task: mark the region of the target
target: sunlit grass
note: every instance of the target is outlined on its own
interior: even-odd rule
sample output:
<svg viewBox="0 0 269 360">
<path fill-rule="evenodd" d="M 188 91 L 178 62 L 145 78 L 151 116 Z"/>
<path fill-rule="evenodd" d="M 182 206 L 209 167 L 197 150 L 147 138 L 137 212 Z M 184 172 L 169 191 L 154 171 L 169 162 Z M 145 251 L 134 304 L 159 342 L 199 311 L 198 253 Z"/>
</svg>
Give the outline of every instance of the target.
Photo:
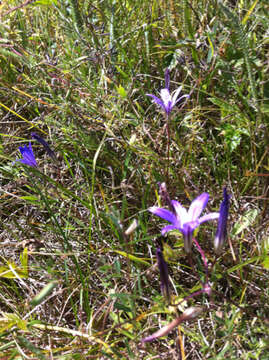
<svg viewBox="0 0 269 360">
<path fill-rule="evenodd" d="M 104 1 L 57 1 L 49 0 L 27 3 L 15 0 L 2 2 L 0 32 L 0 111 L 1 115 L 0 146 L 1 187 L 0 318 L 0 357 L 10 359 L 34 358 L 41 359 L 179 359 L 268 359 L 268 354 L 268 210 L 268 106 L 269 102 L 267 53 L 268 41 L 268 6 L 266 1 L 215 2 L 199 1 Z M 147 209 L 152 205 L 164 206 L 158 194 L 159 182 L 166 182 L 170 197 L 188 208 L 192 200 L 205 191 L 211 194 L 207 212 L 218 211 L 224 185 L 232 196 L 229 220 L 229 240 L 217 259 L 212 247 L 217 224 L 201 225 L 197 237 L 209 264 L 209 279 L 213 289 L 211 298 L 202 293 L 181 304 L 179 308 L 168 305 L 160 292 L 159 272 L 156 262 L 156 248 L 165 240 L 159 235 L 164 222 L 152 216 Z M 165 253 L 169 268 L 172 301 L 176 303 L 200 289 L 205 275 L 201 254 L 193 248 L 191 261 L 183 251 L 183 239 L 176 233 L 169 233 Z M 157 94 L 164 86 L 164 72 L 169 67 L 171 76 L 171 91 L 182 85 L 184 94 L 191 94 L 187 102 L 174 108 L 170 116 L 170 144 L 168 169 L 166 122 L 162 110 L 153 104 L 147 93 Z M 140 341 L 169 323 L 189 306 L 202 306 L 205 311 L 192 322 L 183 323 L 165 337 L 144 345 Z M 38 168 L 12 162 L 20 157 L 18 147 L 28 145 L 33 130 L 45 139 L 56 154 L 56 159 L 50 158 L 39 142 L 31 141 Z M 125 232 L 135 219 L 139 225 L 131 233 Z"/>
</svg>

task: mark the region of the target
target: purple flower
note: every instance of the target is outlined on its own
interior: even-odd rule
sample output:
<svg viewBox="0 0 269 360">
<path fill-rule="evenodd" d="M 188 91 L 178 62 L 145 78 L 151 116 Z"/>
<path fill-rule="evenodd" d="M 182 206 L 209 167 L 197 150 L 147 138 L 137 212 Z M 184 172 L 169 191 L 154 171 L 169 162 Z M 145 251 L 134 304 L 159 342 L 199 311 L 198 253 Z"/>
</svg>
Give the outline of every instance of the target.
<svg viewBox="0 0 269 360">
<path fill-rule="evenodd" d="M 31 144 L 29 141 L 29 146 L 28 148 L 26 144 L 24 147 L 19 147 L 19 149 L 23 158 L 21 159 L 16 160 L 16 161 L 20 161 L 22 163 L 33 167 L 37 167 L 37 162 L 36 162 L 34 154 L 32 148 Z"/>
<path fill-rule="evenodd" d="M 160 273 L 161 287 L 161 291 L 164 296 L 169 300 L 169 286 L 168 267 L 166 261 L 164 260 L 162 252 L 160 248 L 157 248 L 156 253 L 157 260 L 158 266 Z"/>
<path fill-rule="evenodd" d="M 169 69 L 166 69 L 165 74 L 165 88 L 160 90 L 160 98 L 152 94 L 145 94 L 148 96 L 152 97 L 155 103 L 161 106 L 167 115 L 169 115 L 175 105 L 184 98 L 188 98 L 190 96 L 188 95 L 182 95 L 180 98 L 179 95 L 182 89 L 182 85 L 171 94 L 170 91 L 170 78 Z"/>
<path fill-rule="evenodd" d="M 154 207 L 150 207 L 149 211 L 158 216 L 170 222 L 172 224 L 164 227 L 161 232 L 163 236 L 168 231 L 176 229 L 183 233 L 184 239 L 184 246 L 186 253 L 190 253 L 192 244 L 192 236 L 193 232 L 198 226 L 204 222 L 215 219 L 219 218 L 219 213 L 217 212 L 207 214 L 201 217 L 200 216 L 202 212 L 206 206 L 209 198 L 209 194 L 203 193 L 194 200 L 193 200 L 188 211 L 177 201 L 173 200 L 172 199 L 171 203 L 176 213 L 173 213 L 168 210 L 162 208 Z"/>
<path fill-rule="evenodd" d="M 56 159 L 55 153 L 53 152 L 47 142 L 40 136 L 34 132 L 31 133 L 32 138 L 36 140 L 43 145 L 48 154 L 51 158 Z"/>
<path fill-rule="evenodd" d="M 219 217 L 217 230 L 214 241 L 214 247 L 216 254 L 219 254 L 226 239 L 227 235 L 227 223 L 229 208 L 229 201 L 230 197 L 227 193 L 227 189 L 225 187 L 223 190 L 223 200 L 220 207 L 220 215 Z"/>
</svg>

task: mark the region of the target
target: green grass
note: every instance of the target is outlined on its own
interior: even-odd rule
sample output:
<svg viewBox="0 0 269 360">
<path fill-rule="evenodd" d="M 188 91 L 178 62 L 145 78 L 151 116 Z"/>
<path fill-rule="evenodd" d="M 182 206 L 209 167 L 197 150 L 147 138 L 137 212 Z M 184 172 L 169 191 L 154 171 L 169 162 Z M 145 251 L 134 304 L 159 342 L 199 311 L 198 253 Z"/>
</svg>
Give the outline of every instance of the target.
<svg viewBox="0 0 269 360">
<path fill-rule="evenodd" d="M 180 359 L 221 359 L 269 359 L 268 331 L 269 229 L 268 202 L 269 87 L 268 66 L 269 21 L 267 1 L 155 1 L 71 1 L 41 0 L 17 8 L 23 1 L 2 1 L 0 8 L 0 111 L 1 117 L 0 140 L 1 238 L 0 245 L 0 359 Z M 164 223 L 146 210 L 158 202 L 158 182 L 166 181 L 170 196 L 188 207 L 191 201 L 205 190 L 211 195 L 207 211 L 218 211 L 224 185 L 232 196 L 229 220 L 229 242 L 216 260 L 212 246 L 217 223 L 203 224 L 197 236 L 208 260 L 213 291 L 211 299 L 204 295 L 191 298 L 178 309 L 167 305 L 160 292 L 160 282 L 155 253 L 157 243 L 161 242 L 160 230 Z M 191 269 L 189 259 L 184 252 L 182 238 L 169 233 L 166 240 L 170 247 L 168 258 L 172 297 L 176 302 L 200 288 L 200 281 L 205 275 L 200 254 L 193 248 Z M 157 94 L 164 85 L 164 71 L 168 66 L 171 71 L 171 89 L 183 84 L 183 94 L 191 93 L 190 99 L 181 107 L 175 107 L 170 118 L 170 164 L 167 178 L 167 140 L 163 113 L 145 94 Z M 57 161 L 52 161 L 37 142 L 32 142 L 38 165 L 38 169 L 12 162 L 19 157 L 18 147 L 29 143 L 33 130 L 47 140 L 57 155 Z M 142 345 L 141 340 L 170 322 L 189 306 L 203 306 L 206 310 L 192 322 L 185 322 L 161 339 Z M 129 236 L 124 233 L 135 219 L 139 224 Z"/>
</svg>

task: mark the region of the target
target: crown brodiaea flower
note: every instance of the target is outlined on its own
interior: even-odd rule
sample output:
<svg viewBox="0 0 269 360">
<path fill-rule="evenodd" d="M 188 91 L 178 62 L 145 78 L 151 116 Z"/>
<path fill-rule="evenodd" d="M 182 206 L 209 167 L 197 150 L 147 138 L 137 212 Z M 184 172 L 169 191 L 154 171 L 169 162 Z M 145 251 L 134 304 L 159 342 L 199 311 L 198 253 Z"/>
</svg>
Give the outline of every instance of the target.
<svg viewBox="0 0 269 360">
<path fill-rule="evenodd" d="M 25 145 L 24 147 L 19 147 L 19 150 L 23 158 L 21 159 L 15 160 L 22 163 L 33 167 L 37 167 L 37 163 L 32 149 L 31 143 L 29 141 L 29 146 Z"/>
<path fill-rule="evenodd" d="M 195 229 L 201 224 L 207 221 L 216 219 L 220 216 L 218 212 L 209 213 L 200 217 L 201 213 L 205 208 L 207 204 L 209 197 L 209 193 L 203 193 L 193 200 L 188 211 L 177 201 L 173 200 L 171 202 L 175 212 L 171 212 L 168 210 L 154 206 L 149 208 L 149 211 L 165 220 L 169 221 L 171 224 L 164 227 L 161 232 L 163 236 L 167 232 L 173 230 L 179 230 L 183 234 L 184 240 L 184 246 L 186 253 L 190 253 L 192 244 L 192 236 Z"/>
<path fill-rule="evenodd" d="M 180 94 L 182 89 L 182 85 L 178 88 L 172 93 L 170 93 L 170 76 L 169 69 L 167 69 L 165 73 L 165 88 L 160 90 L 160 97 L 158 97 L 153 94 L 145 94 L 148 96 L 152 97 L 155 103 L 162 107 L 166 114 L 169 115 L 171 112 L 174 106 L 183 99 L 189 97 L 189 95 L 183 95 L 179 97 Z"/>
</svg>

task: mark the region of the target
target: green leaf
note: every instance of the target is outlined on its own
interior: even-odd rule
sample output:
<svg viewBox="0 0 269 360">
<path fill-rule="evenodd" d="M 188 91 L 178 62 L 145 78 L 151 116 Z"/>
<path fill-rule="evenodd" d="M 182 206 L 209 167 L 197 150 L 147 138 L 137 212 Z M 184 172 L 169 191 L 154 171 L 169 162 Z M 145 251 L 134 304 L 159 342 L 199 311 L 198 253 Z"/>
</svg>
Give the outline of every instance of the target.
<svg viewBox="0 0 269 360">
<path fill-rule="evenodd" d="M 260 256 L 256 256 L 252 258 L 247 260 L 242 263 L 238 264 L 227 270 L 228 275 L 229 274 L 236 271 L 237 270 L 238 270 L 252 263 L 259 261 L 261 257 Z"/>
<path fill-rule="evenodd" d="M 9 328 L 16 326 L 21 330 L 26 331 L 27 329 L 27 321 L 20 318 L 17 314 L 13 313 L 3 313 L 4 317 L 4 318 L 0 320 L 0 322 L 5 323 L 6 321 L 6 327 Z M 3 330 L 3 327 L 2 328 Z"/>
<path fill-rule="evenodd" d="M 126 98 L 127 97 L 127 93 L 125 89 L 120 85 L 117 87 L 116 88 L 118 93 L 122 98 Z"/>
<path fill-rule="evenodd" d="M 163 245 L 163 254 L 165 261 L 169 261 L 170 259 L 174 259 L 173 260 L 177 258 L 178 253 L 178 249 L 174 250 L 169 244 L 165 243 Z"/>
<path fill-rule="evenodd" d="M 42 5 L 46 6 L 57 5 L 57 0 L 39 0 L 37 1 L 32 4 L 33 6 Z"/>
<path fill-rule="evenodd" d="M 238 128 L 238 127 L 231 124 L 223 124 L 222 129 L 223 127 L 223 129 L 220 134 L 224 136 L 225 140 L 226 143 L 230 151 L 231 152 L 235 150 L 239 145 L 241 141 L 242 135 L 244 133 L 242 128 Z"/>
<path fill-rule="evenodd" d="M 31 300 L 30 304 L 34 306 L 39 305 L 53 290 L 58 284 L 58 281 L 51 281 L 34 297 L 35 298 Z"/>
<path fill-rule="evenodd" d="M 207 57 L 207 63 L 209 64 L 212 60 L 214 56 L 214 48 L 211 38 L 211 37 L 208 33 L 208 41 L 210 46 Z"/>
<path fill-rule="evenodd" d="M 31 352 L 36 355 L 37 359 L 44 360 L 46 360 L 46 358 L 42 353 L 40 349 L 38 348 L 32 343 L 27 339 L 26 338 L 21 336 L 17 336 L 18 341 L 19 339 L 19 344 L 24 348 L 28 349 Z"/>
<path fill-rule="evenodd" d="M 17 278 L 15 274 L 13 272 L 17 273 L 19 277 L 24 278 L 28 277 L 27 276 L 25 272 L 25 269 L 23 268 L 18 267 L 14 262 L 7 262 L 7 266 L 0 266 L 0 277 L 6 278 L 13 279 Z M 11 267 L 14 271 L 14 272 L 11 269 Z"/>
<path fill-rule="evenodd" d="M 128 258 L 133 261 L 136 262 L 140 263 L 144 265 L 150 266 L 150 264 L 144 260 L 133 255 L 127 253 L 123 251 L 115 250 L 113 250 L 117 253 L 127 258 Z"/>
<path fill-rule="evenodd" d="M 28 202 L 35 203 L 39 200 L 38 197 L 31 195 L 29 196 L 21 196 L 20 199 L 30 201 Z"/>
<path fill-rule="evenodd" d="M 269 268 L 269 256 L 266 256 L 261 264 L 264 268 L 268 270 Z"/>
<path fill-rule="evenodd" d="M 131 313 L 132 311 L 130 307 L 124 305 L 124 304 L 117 302 L 115 302 L 114 307 L 114 309 L 120 310 Z"/>
<path fill-rule="evenodd" d="M 269 104 L 266 103 L 262 105 L 261 108 L 261 112 L 264 113 L 269 113 Z"/>
<path fill-rule="evenodd" d="M 244 230 L 249 227 L 254 223 L 256 218 L 258 214 L 258 210 L 257 209 L 253 209 L 248 211 L 244 214 L 244 215 L 240 217 L 239 221 L 235 224 L 231 232 L 231 234 L 233 237 L 239 234 Z"/>
<path fill-rule="evenodd" d="M 25 276 L 26 277 L 28 277 L 28 249 L 25 247 L 22 254 L 20 254 L 20 258 L 21 264 L 24 270 Z"/>
<path fill-rule="evenodd" d="M 257 4 L 259 0 L 255 0 L 250 8 L 247 12 L 242 21 L 242 25 L 245 25 L 253 11 Z"/>
<path fill-rule="evenodd" d="M 117 66 L 115 66 L 117 70 L 124 78 L 129 79 L 129 77 L 127 73 L 123 71 L 120 67 L 116 65 Z"/>
<path fill-rule="evenodd" d="M 15 322 L 12 320 L 10 320 L 6 318 L 0 318 L 0 334 L 5 332 L 6 330 L 10 329 L 14 326 Z"/>
</svg>

